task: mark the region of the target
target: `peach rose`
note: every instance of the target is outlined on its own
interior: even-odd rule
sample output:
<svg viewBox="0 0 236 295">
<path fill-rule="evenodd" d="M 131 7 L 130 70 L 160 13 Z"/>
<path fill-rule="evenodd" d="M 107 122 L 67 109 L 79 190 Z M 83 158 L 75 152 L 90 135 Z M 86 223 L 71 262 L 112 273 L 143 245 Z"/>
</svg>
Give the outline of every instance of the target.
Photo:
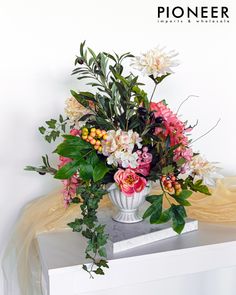
<svg viewBox="0 0 236 295">
<path fill-rule="evenodd" d="M 124 169 L 126 170 L 120 169 L 115 173 L 114 178 L 114 179 L 118 185 L 121 191 L 128 197 L 128 196 L 132 196 L 135 192 L 141 192 L 146 186 L 147 182 L 145 178 L 141 177 L 134 172 L 133 170 L 129 169 Z"/>
</svg>

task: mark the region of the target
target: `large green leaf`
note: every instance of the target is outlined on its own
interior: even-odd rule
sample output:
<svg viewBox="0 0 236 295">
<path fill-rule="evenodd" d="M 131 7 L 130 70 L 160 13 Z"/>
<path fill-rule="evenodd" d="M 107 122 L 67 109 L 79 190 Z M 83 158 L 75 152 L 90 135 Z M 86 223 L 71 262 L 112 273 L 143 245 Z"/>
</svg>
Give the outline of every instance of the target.
<svg viewBox="0 0 236 295">
<path fill-rule="evenodd" d="M 74 175 L 78 170 L 79 166 L 79 161 L 73 161 L 68 163 L 58 170 L 55 175 L 54 178 L 59 179 L 68 179 Z"/>
<path fill-rule="evenodd" d="M 87 180 L 88 180 L 92 179 L 93 175 L 93 166 L 91 164 L 83 163 L 84 164 L 80 164 L 79 169 L 79 174 L 82 179 L 86 181 Z"/>
<path fill-rule="evenodd" d="M 58 145 L 55 151 L 54 152 L 62 156 L 78 160 L 82 157 L 87 153 L 93 150 L 93 148 L 91 144 L 87 142 L 76 136 L 67 136 L 67 135 L 63 137 L 65 137 L 65 141 Z"/>
<path fill-rule="evenodd" d="M 109 170 L 109 168 L 102 162 L 100 162 L 96 164 L 93 170 L 93 178 L 94 182 L 96 182 L 102 179 Z"/>
</svg>

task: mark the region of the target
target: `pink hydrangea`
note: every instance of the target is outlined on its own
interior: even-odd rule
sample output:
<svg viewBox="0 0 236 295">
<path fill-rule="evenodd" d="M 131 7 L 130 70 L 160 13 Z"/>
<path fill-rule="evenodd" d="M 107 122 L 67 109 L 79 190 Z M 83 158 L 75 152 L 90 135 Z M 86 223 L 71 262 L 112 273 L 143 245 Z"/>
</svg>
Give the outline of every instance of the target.
<svg viewBox="0 0 236 295">
<path fill-rule="evenodd" d="M 118 169 L 114 176 L 114 179 L 118 185 L 120 189 L 127 197 L 132 196 L 136 192 L 141 192 L 146 186 L 147 182 L 145 178 L 141 177 L 134 172 L 133 170 L 129 169 L 124 169 L 126 170 L 120 169 Z"/>
<path fill-rule="evenodd" d="M 148 153 L 148 148 L 146 147 L 144 147 L 141 152 L 140 150 L 137 151 L 138 157 L 138 161 L 137 159 L 138 164 L 137 168 L 133 169 L 136 173 L 142 174 L 144 176 L 148 176 L 150 172 L 150 170 L 152 159 L 152 154 L 150 153 Z"/>
<path fill-rule="evenodd" d="M 79 180 L 76 174 L 71 177 L 71 178 L 63 180 L 62 181 L 64 187 L 62 191 L 64 199 L 64 203 L 66 207 L 70 204 L 72 200 L 76 195 L 76 190 L 79 184 Z M 72 161 L 71 159 L 64 157 L 60 156 L 60 161 L 59 168 L 63 167 L 63 166 Z"/>
</svg>

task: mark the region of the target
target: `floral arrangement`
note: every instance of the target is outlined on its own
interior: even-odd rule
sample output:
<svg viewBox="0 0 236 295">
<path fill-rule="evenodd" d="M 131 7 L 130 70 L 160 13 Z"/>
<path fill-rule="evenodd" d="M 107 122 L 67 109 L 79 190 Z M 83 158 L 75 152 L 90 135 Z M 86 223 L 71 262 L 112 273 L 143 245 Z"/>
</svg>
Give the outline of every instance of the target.
<svg viewBox="0 0 236 295">
<path fill-rule="evenodd" d="M 52 119 L 46 122 L 46 126 L 42 126 L 38 129 L 49 143 L 62 136 L 64 140 L 58 145 L 54 152 L 59 156 L 58 169 L 52 168 L 47 155 L 43 157 L 43 165 L 39 167 L 27 166 L 26 170 L 36 171 L 41 174 L 49 173 L 63 182 L 63 191 L 65 206 L 79 202 L 83 216 L 68 224 L 74 231 L 79 232 L 89 241 L 86 250 L 86 258 L 92 262 L 91 266 L 86 265 L 82 266 L 88 273 L 104 274 L 104 268 L 108 267 L 105 247 L 108 237 L 105 231 L 105 225 L 98 224 L 97 211 L 100 201 L 107 192 L 107 184 L 116 183 L 118 188 L 129 198 L 136 192 L 141 192 L 146 186 L 148 182 L 159 182 L 162 193 L 158 195 L 150 195 L 145 198 L 150 204 L 143 217 L 150 220 L 150 223 L 157 224 L 172 220 L 173 228 L 177 233 L 181 233 L 185 224 L 186 212 L 185 207 L 190 205 L 188 199 L 193 191 L 210 195 L 209 189 L 204 183 L 204 174 L 210 173 L 213 168 L 210 163 L 202 159 L 200 155 L 193 152 L 189 135 L 193 127 L 182 121 L 169 107 L 165 100 L 157 102 L 152 101 L 157 86 L 167 77 L 173 73 L 172 68 L 179 64 L 175 59 L 176 53 L 172 51 L 167 53 L 163 49 L 155 48 L 140 56 L 136 57 L 129 53 L 120 55 L 101 52 L 97 54 L 90 48 L 86 48 L 84 41 L 80 47 L 80 55 L 76 57 L 75 68 L 72 73 L 78 80 L 87 79 L 89 85 L 95 91 L 71 91 L 71 97 L 66 101 L 65 116 L 60 115 L 58 120 Z M 133 68 L 150 77 L 154 83 L 154 89 L 151 97 L 141 88 L 143 84 L 139 82 L 139 77 L 131 73 L 125 73 L 124 63 L 130 59 Z M 170 204 L 168 208 L 163 207 L 163 198 Z"/>
</svg>

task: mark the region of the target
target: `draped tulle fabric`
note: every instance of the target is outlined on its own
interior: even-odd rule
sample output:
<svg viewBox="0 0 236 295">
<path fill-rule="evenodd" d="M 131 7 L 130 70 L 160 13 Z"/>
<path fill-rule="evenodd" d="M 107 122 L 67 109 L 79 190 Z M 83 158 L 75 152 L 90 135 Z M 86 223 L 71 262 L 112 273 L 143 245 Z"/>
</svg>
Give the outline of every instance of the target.
<svg viewBox="0 0 236 295">
<path fill-rule="evenodd" d="M 36 237 L 39 233 L 51 231 L 70 230 L 67 223 L 80 216 L 80 209 L 78 205 L 72 205 L 67 209 L 63 206 L 61 193 L 58 191 L 37 199 L 28 204 L 23 210 L 21 216 L 16 225 L 13 234 L 5 251 L 3 259 L 3 269 L 5 280 L 5 291 L 4 295 L 42 295 L 41 276 L 41 268 L 37 248 Z M 190 199 L 192 206 L 187 208 L 188 216 L 201 221 L 212 222 L 236 222 L 236 177 L 227 177 L 217 181 L 216 189 L 212 190 L 212 195 L 208 196 L 198 193 L 194 193 Z M 106 196 L 101 203 L 101 207 L 105 208 L 111 206 L 109 199 Z M 159 189 L 155 186 L 151 193 L 154 194 Z"/>
</svg>

